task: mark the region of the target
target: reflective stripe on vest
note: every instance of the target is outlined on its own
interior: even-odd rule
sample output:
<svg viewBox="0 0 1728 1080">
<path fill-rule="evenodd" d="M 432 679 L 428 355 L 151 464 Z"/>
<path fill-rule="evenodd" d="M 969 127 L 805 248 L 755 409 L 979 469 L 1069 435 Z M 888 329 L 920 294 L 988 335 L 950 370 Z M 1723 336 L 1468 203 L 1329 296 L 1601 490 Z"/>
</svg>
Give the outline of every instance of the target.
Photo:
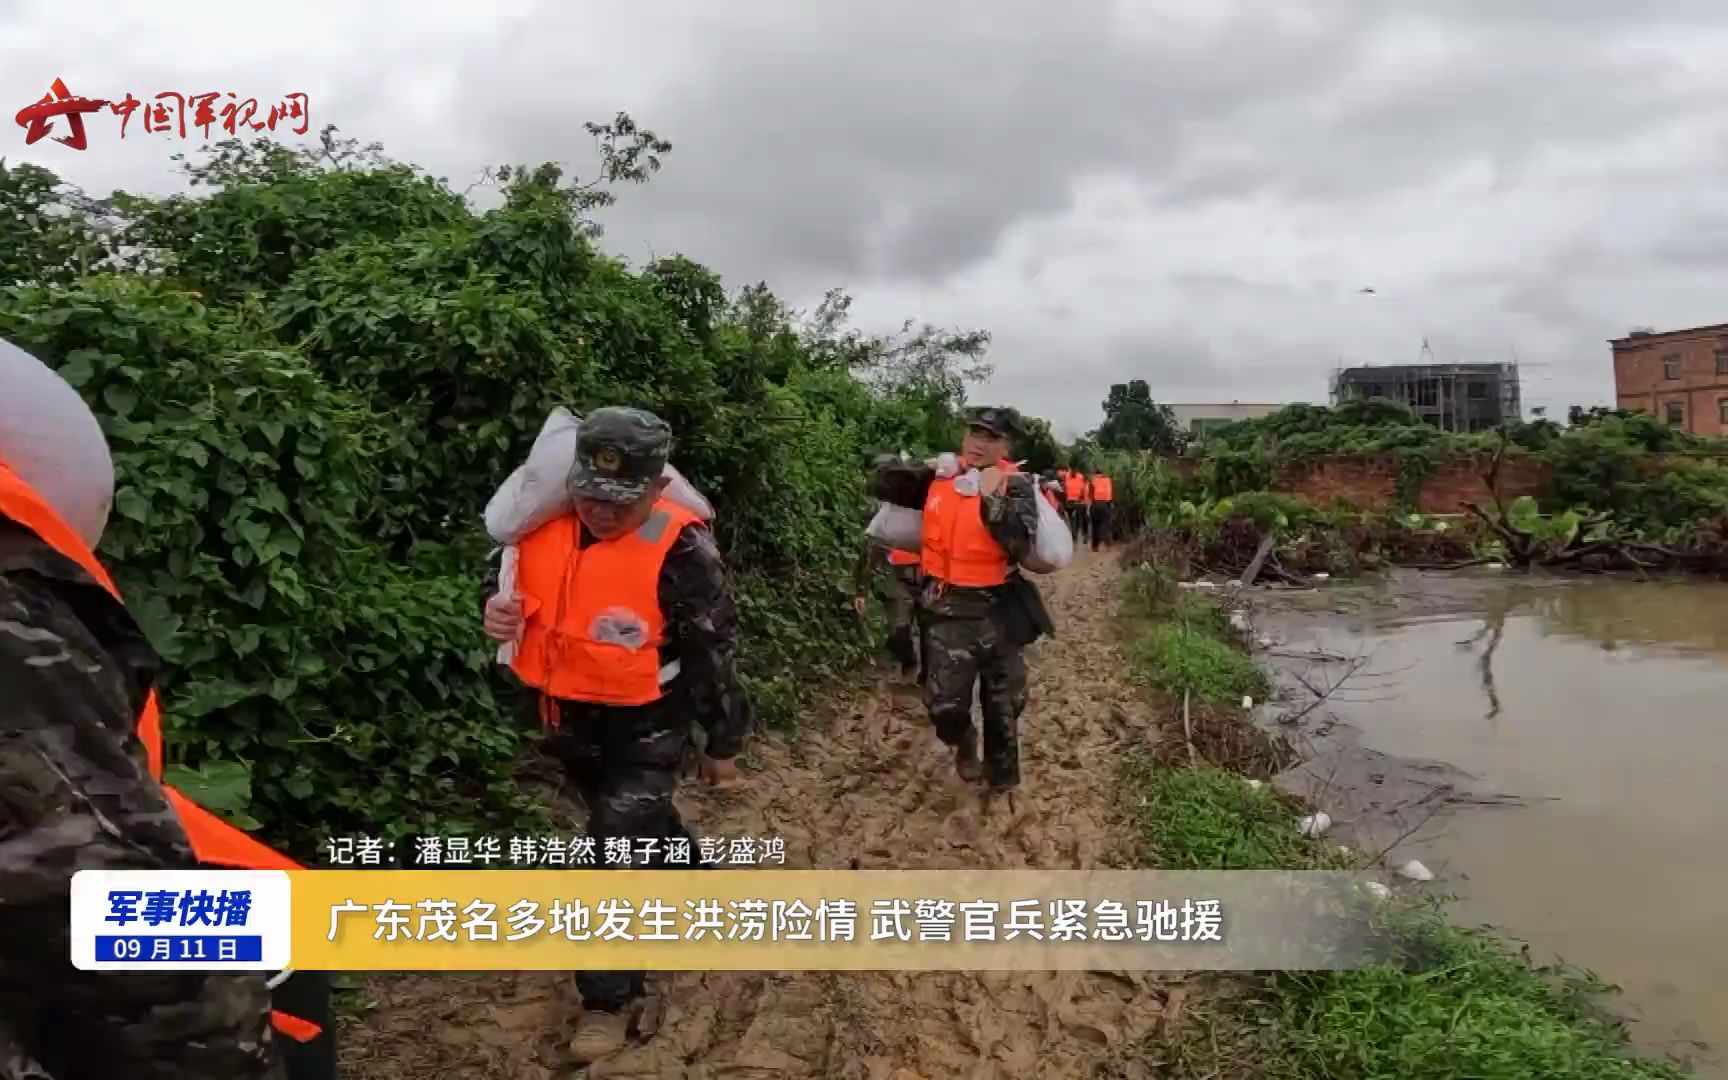
<svg viewBox="0 0 1728 1080">
<path fill-rule="evenodd" d="M 300 869 L 299 865 L 190 801 L 173 788 L 163 784 L 166 799 L 180 819 L 199 863 L 238 869 Z M 28 529 L 55 551 L 76 563 L 118 601 L 124 603 L 115 584 L 84 541 L 15 471 L 0 461 L 0 514 Z M 137 733 L 144 748 L 150 776 L 160 782 L 163 766 L 160 714 L 154 689 L 148 695 L 137 722 Z"/>
<path fill-rule="evenodd" d="M 922 560 L 921 553 L 904 551 L 897 549 L 890 549 L 888 553 L 888 560 L 891 565 L 898 566 L 919 566 Z"/>
<path fill-rule="evenodd" d="M 977 495 L 965 496 L 956 491 L 954 478 L 933 480 L 927 496 L 923 515 L 922 566 L 926 574 L 946 585 L 962 587 L 987 587 L 1006 583 L 1010 562 L 1007 554 L 989 533 L 981 514 L 982 500 Z M 1017 471 L 1011 463 L 1003 462 L 997 465 L 1005 474 Z"/>
<path fill-rule="evenodd" d="M 1065 495 L 1069 502 L 1079 502 L 1084 500 L 1086 493 L 1086 479 L 1080 474 L 1071 472 L 1064 480 Z"/>
<path fill-rule="evenodd" d="M 1092 478 L 1092 498 L 1094 502 L 1113 502 L 1113 482 L 1111 477 L 1101 475 Z"/>
<path fill-rule="evenodd" d="M 522 642 L 512 667 L 523 681 L 551 698 L 617 706 L 642 705 L 658 700 L 679 668 L 675 661 L 662 668 L 659 651 L 665 640 L 665 620 L 659 604 L 659 580 L 665 557 L 685 526 L 700 519 L 671 500 L 659 499 L 646 523 L 630 534 L 581 548 L 579 519 L 572 513 L 553 520 L 523 539 L 518 546 L 517 591 L 522 598 L 525 618 Z"/>
</svg>

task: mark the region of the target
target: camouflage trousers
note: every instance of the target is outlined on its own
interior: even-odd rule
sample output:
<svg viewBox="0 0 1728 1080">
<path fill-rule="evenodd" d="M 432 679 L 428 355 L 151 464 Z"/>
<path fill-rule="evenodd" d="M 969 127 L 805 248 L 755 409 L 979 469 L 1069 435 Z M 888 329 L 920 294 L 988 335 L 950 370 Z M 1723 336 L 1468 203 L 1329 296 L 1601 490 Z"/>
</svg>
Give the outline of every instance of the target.
<svg viewBox="0 0 1728 1080">
<path fill-rule="evenodd" d="M 682 821 L 673 800 L 690 743 L 691 717 L 682 695 L 676 692 L 659 702 L 636 707 L 612 707 L 562 701 L 559 729 L 547 739 L 546 750 L 559 761 L 588 812 L 586 834 L 593 838 L 601 866 L 608 841 L 624 840 L 635 854 L 639 841 L 656 841 L 646 861 L 632 863 L 631 869 L 690 869 L 701 865 L 696 841 Z M 575 973 L 576 986 L 587 1009 L 620 1010 L 644 991 L 644 972 L 583 971 Z M 669 861 L 666 841 L 679 838 L 689 841 L 689 861 Z"/>
<path fill-rule="evenodd" d="M 1096 503 L 1091 507 L 1090 539 L 1091 546 L 1094 551 L 1098 550 L 1101 544 L 1107 545 L 1114 541 L 1114 526 L 1113 503 Z"/>
<path fill-rule="evenodd" d="M 974 618 L 932 617 L 928 624 L 924 700 L 939 739 L 954 748 L 975 736 L 972 711 L 975 684 L 981 706 L 983 759 L 986 779 L 993 787 L 1010 787 L 1019 783 L 1018 720 L 1027 703 L 1026 670 L 1022 651 L 1004 639 L 996 619 L 987 616 Z"/>
<path fill-rule="evenodd" d="M 1076 541 L 1084 542 L 1088 534 L 1089 514 L 1087 506 L 1083 503 L 1068 504 L 1064 511 L 1067 519 L 1073 536 Z"/>
<path fill-rule="evenodd" d="M 0 978 L 0 1080 L 71 1080 L 88 1077 L 123 1077 L 141 1080 L 281 1080 L 284 1074 L 269 1025 L 270 995 L 262 973 L 239 974 L 66 972 L 63 978 L 54 970 L 66 957 L 44 958 L 27 987 Z"/>
<path fill-rule="evenodd" d="M 888 627 L 887 651 L 906 673 L 919 669 L 922 639 L 918 607 L 918 599 L 921 588 L 920 574 L 916 567 L 895 567 L 889 581 L 883 591 Z"/>
</svg>

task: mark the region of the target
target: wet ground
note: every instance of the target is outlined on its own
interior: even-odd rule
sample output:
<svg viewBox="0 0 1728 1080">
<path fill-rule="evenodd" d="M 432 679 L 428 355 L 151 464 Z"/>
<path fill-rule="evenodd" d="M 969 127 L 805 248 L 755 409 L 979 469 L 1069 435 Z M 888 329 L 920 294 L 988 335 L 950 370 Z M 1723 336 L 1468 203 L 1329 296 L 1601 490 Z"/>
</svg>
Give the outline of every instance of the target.
<svg viewBox="0 0 1728 1080">
<path fill-rule="evenodd" d="M 988 806 L 953 774 L 952 759 L 933 738 L 915 692 L 888 680 L 810 716 L 801 738 L 765 737 L 750 750 L 757 767 L 732 791 L 688 788 L 679 801 L 700 836 L 784 836 L 789 868 L 1074 868 L 1125 865 L 1133 838 L 1116 799 L 1115 780 L 1123 750 L 1156 739 L 1160 722 L 1122 678 L 1115 652 L 1116 562 L 1112 556 L 1081 553 L 1070 569 L 1040 581 L 1061 636 L 1035 645 L 1029 656 L 1031 704 L 1022 721 L 1023 787 L 1012 803 Z M 1175 982 L 1138 973 L 675 973 L 651 978 L 652 999 L 644 1021 L 655 1037 L 586 1071 L 588 1076 L 658 1078 L 851 1078 L 862 1080 L 974 1080 L 1142 1075 L 1131 1053 L 1139 1040 L 1175 1015 L 1185 991 Z M 535 1079 L 573 1075 L 565 1048 L 577 1009 L 567 975 L 490 973 L 481 975 L 392 975 L 366 980 L 380 1007 L 342 1032 L 344 1075 L 359 1080 L 438 1077 Z"/>
<path fill-rule="evenodd" d="M 1537 956 L 1581 964 L 1621 987 L 1636 1038 L 1649 1049 L 1694 1055 L 1702 1077 L 1728 1077 L 1728 713 L 1728 585 L 1711 582 L 1533 579 L 1507 573 L 1400 574 L 1371 586 L 1332 586 L 1308 593 L 1256 593 L 1253 634 L 1279 670 L 1286 697 L 1260 710 L 1262 720 L 1288 733 L 1310 759 L 1279 782 L 1318 799 L 1338 821 L 1334 834 L 1372 853 L 1389 848 L 1392 862 L 1418 858 L 1439 876 L 1431 887 L 1459 895 L 1458 919 L 1494 925 L 1529 943 Z"/>
</svg>

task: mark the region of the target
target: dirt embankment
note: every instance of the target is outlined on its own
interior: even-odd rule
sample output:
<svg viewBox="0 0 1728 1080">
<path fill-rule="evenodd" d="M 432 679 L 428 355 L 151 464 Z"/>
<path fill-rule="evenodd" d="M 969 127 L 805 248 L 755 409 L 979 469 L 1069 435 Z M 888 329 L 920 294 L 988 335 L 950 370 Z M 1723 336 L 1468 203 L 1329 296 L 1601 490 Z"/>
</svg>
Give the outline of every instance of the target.
<svg viewBox="0 0 1728 1080">
<path fill-rule="evenodd" d="M 1114 625 L 1116 559 L 1082 553 L 1068 570 L 1042 582 L 1061 636 L 1036 645 L 1030 655 L 1031 704 L 1022 721 L 1023 786 L 1012 801 L 988 805 L 954 776 L 951 760 L 931 734 L 914 690 L 884 681 L 872 691 L 832 702 L 799 738 L 759 737 L 751 752 L 762 767 L 729 792 L 688 788 L 680 803 L 699 836 L 784 836 L 791 868 L 1067 868 L 1127 865 L 1132 836 L 1116 800 L 1119 759 L 1125 746 L 1154 739 L 1158 720 L 1120 675 Z M 672 973 L 651 977 L 646 1023 L 654 1037 L 588 1070 L 586 1076 L 660 1078 L 832 1077 L 884 1080 L 1135 1075 L 1128 1052 L 1159 1023 L 1165 995 L 1157 978 L 1138 973 L 884 973 Z M 379 1008 L 343 1032 L 344 1074 L 357 1080 L 438 1077 L 536 1079 L 572 1074 L 565 1048 L 577 1005 L 568 974 L 489 974 L 375 976 L 368 984 Z"/>
</svg>

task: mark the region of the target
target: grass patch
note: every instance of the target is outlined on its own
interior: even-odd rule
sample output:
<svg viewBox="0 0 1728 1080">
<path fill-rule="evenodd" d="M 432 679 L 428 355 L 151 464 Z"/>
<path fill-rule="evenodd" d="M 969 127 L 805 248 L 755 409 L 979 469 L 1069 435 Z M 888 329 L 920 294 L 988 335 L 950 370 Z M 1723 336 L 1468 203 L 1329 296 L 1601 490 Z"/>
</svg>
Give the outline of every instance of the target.
<svg viewBox="0 0 1728 1080">
<path fill-rule="evenodd" d="M 1222 976 L 1173 1037 L 1141 1047 L 1144 1062 L 1168 1076 L 1281 1080 L 1674 1080 L 1690 1075 L 1673 1064 L 1635 1058 L 1622 1024 L 1602 1007 L 1603 985 L 1586 971 L 1568 967 L 1539 967 L 1486 930 L 1460 929 L 1447 921 L 1437 901 L 1399 901 L 1385 906 L 1388 960 L 1349 972 L 1279 972 L 1257 977 Z M 1154 753 L 1131 755 L 1124 764 L 1124 785 L 1146 865 L 1172 870 L 1343 869 L 1353 860 L 1332 844 L 1303 837 L 1297 828 L 1300 803 L 1267 787 L 1251 788 L 1237 771 L 1204 762 L 1207 757 L 1233 767 L 1247 758 L 1213 756 L 1205 747 L 1227 742 L 1204 734 L 1213 728 L 1233 730 L 1244 745 L 1265 738 L 1232 703 L 1243 693 L 1263 693 L 1267 684 L 1213 600 L 1176 589 L 1170 576 L 1151 567 L 1130 574 L 1122 605 L 1133 663 L 1145 682 L 1165 694 L 1188 692 L 1209 705 Z"/>
<path fill-rule="evenodd" d="M 1279 1080 L 1677 1080 L 1688 1075 L 1676 1065 L 1633 1057 L 1622 1026 L 1600 1006 L 1604 986 L 1587 973 L 1566 967 L 1539 967 L 1486 932 L 1453 927 L 1433 909 L 1409 915 L 1402 930 L 1402 959 L 1350 972 L 1278 973 L 1227 988 L 1189 1016 L 1189 1023 L 1172 1043 L 1147 1048 L 1147 1059 L 1179 1077 L 1234 1077 Z"/>
<path fill-rule="evenodd" d="M 1134 822 L 1148 863 L 1164 870 L 1234 870 L 1339 867 L 1339 855 L 1336 849 L 1302 836 L 1296 828 L 1291 804 L 1269 786 L 1251 789 L 1238 774 L 1211 766 L 1168 768 L 1143 755 L 1133 755 L 1126 764 L 1128 789 L 1132 793 Z"/>
<path fill-rule="evenodd" d="M 1266 687 L 1264 676 L 1248 656 L 1201 629 L 1180 623 L 1165 623 L 1153 629 L 1136 643 L 1132 658 L 1144 678 L 1155 688 L 1177 697 L 1188 691 L 1196 701 L 1219 704 L 1238 700 L 1245 695 L 1262 695 Z"/>
<path fill-rule="evenodd" d="M 1264 675 L 1246 651 L 1225 614 L 1216 604 L 1175 587 L 1172 577 L 1155 566 L 1142 566 L 1129 574 L 1122 612 L 1131 624 L 1130 660 L 1138 676 L 1154 688 L 1179 699 L 1186 692 L 1196 701 L 1212 704 L 1232 703 L 1247 695 L 1263 695 L 1269 686 Z"/>
</svg>

